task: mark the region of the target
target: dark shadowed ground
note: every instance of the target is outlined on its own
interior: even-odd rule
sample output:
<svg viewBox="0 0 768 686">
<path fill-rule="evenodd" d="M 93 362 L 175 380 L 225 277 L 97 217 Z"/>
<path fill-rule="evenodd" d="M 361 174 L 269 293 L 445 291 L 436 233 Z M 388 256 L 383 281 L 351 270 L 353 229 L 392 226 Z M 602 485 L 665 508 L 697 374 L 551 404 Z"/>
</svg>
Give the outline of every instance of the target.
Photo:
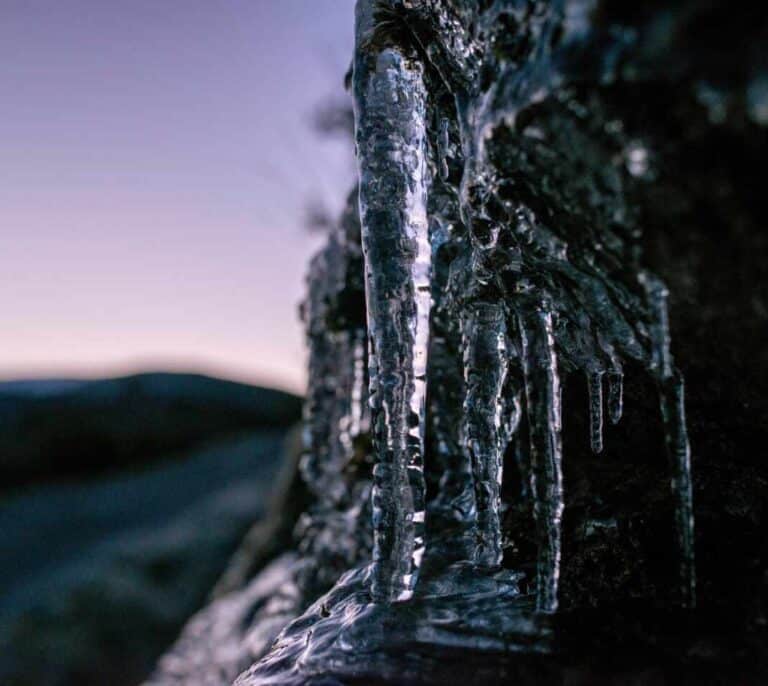
<svg viewBox="0 0 768 686">
<path fill-rule="evenodd" d="M 2 463 L 7 478 L 0 506 L 0 680 L 4 684 L 130 684 L 140 682 L 192 612 L 202 605 L 246 530 L 263 516 L 283 464 L 285 441 L 289 425 L 298 420 L 299 399 L 283 393 L 204 377 L 176 375 L 147 375 L 126 379 L 81 383 L 0 385 L 1 418 L 0 445 L 13 447 L 13 460 Z M 27 486 L 12 488 L 23 472 Z M 92 465 L 100 447 L 105 459 Z M 58 441 L 64 435 L 76 442 Z M 21 459 L 27 449 L 28 465 Z"/>
</svg>

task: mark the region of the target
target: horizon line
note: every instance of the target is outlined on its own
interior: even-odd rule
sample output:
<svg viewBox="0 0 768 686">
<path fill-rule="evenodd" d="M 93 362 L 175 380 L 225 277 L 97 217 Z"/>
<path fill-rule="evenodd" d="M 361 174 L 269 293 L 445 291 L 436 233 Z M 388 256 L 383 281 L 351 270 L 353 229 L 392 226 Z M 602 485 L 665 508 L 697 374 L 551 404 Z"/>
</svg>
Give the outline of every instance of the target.
<svg viewBox="0 0 768 686">
<path fill-rule="evenodd" d="M 293 382 L 282 375 L 251 371 L 231 365 L 190 360 L 180 361 L 156 360 L 138 360 L 122 363 L 88 366 L 78 365 L 56 364 L 49 366 L 19 366 L 15 368 L 0 366 L 0 383 L 14 383 L 30 381 L 92 381 L 130 376 L 141 374 L 163 373 L 201 375 L 228 381 L 278 390 L 303 397 L 306 393 L 306 382 Z"/>
</svg>

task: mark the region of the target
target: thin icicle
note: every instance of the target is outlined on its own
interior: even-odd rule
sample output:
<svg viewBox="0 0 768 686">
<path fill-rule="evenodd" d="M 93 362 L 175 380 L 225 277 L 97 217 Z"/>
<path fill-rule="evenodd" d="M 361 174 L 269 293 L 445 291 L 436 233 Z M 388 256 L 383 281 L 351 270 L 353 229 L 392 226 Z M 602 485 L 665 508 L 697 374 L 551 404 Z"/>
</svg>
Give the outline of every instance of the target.
<svg viewBox="0 0 768 686">
<path fill-rule="evenodd" d="M 440 122 L 438 145 L 438 157 L 440 178 L 445 182 L 448 178 L 449 174 L 448 159 L 448 151 L 450 143 L 449 134 L 449 120 L 443 117 Z"/>
<path fill-rule="evenodd" d="M 603 371 L 591 371 L 587 374 L 589 402 L 590 434 L 590 443 L 592 451 L 597 454 L 603 451 L 603 388 L 602 383 Z"/>
<path fill-rule="evenodd" d="M 472 307 L 463 323 L 464 372 L 466 387 L 464 406 L 463 436 L 468 458 L 473 467 L 477 515 L 477 543 L 473 557 L 477 566 L 491 568 L 500 566 L 502 559 L 502 540 L 500 519 L 502 467 L 503 454 L 506 447 L 507 427 L 503 426 L 503 408 L 502 395 L 509 358 L 506 340 L 505 311 L 500 305 L 479 304 Z"/>
<path fill-rule="evenodd" d="M 462 424 L 464 387 L 461 348 L 460 321 L 447 298 L 451 263 L 456 245 L 454 233 L 456 217 L 455 203 L 449 188 L 437 180 L 430 189 L 430 202 L 432 209 L 430 220 L 430 241 L 433 253 L 432 276 L 432 298 L 428 384 L 428 416 L 431 445 L 430 463 L 432 483 L 437 482 L 435 498 L 431 504 L 432 512 L 448 520 L 459 523 L 463 532 L 469 534 L 476 519 L 474 484 L 471 462 L 467 460 L 460 444 L 460 429 Z M 470 558 L 473 543 L 470 536 L 464 536 L 451 551 L 458 561 Z"/>
<path fill-rule="evenodd" d="M 695 585 L 694 528 L 690 456 L 690 447 L 687 434 L 684 395 L 684 383 L 681 373 L 673 367 L 670 349 L 669 319 L 667 305 L 668 291 L 662 280 L 643 272 L 639 278 L 645 288 L 652 316 L 651 335 L 653 348 L 652 352 L 651 369 L 657 379 L 666 446 L 671 472 L 671 487 L 675 503 L 675 519 L 679 556 L 680 600 L 684 607 L 695 607 Z"/>
<path fill-rule="evenodd" d="M 432 441 L 431 465 L 438 477 L 438 491 L 432 507 L 450 519 L 468 524 L 467 529 L 477 519 L 472 466 L 460 446 L 460 437 L 463 414 L 462 398 L 463 394 L 461 348 L 458 327 L 452 328 L 453 322 L 446 319 L 434 319 L 430 345 L 429 412 Z"/>
<path fill-rule="evenodd" d="M 623 412 L 623 372 L 614 370 L 608 372 L 607 376 L 608 386 L 608 396 L 607 401 L 609 418 L 612 424 L 618 424 L 621 419 Z"/>
<path fill-rule="evenodd" d="M 681 558 L 679 571 L 681 602 L 685 607 L 694 607 L 696 603 L 696 592 L 694 541 L 694 524 L 690 456 L 690 447 L 687 433 L 685 415 L 684 382 L 679 372 L 674 371 L 672 376 L 660 385 L 660 397 L 661 411 L 664 425 L 665 441 L 671 469 L 671 481 L 672 491 L 675 498 L 675 519 L 679 553 Z"/>
<path fill-rule="evenodd" d="M 537 568 L 537 609 L 543 612 L 555 612 L 558 605 L 558 591 L 561 550 L 561 522 L 564 503 L 563 497 L 562 468 L 560 382 L 553 332 L 552 316 L 546 303 L 538 302 L 532 305 L 523 305 L 518 314 L 518 319 L 525 386 L 531 461 L 533 474 L 534 510 L 537 525 L 539 545 Z"/>
<path fill-rule="evenodd" d="M 651 323 L 650 332 L 652 345 L 650 367 L 657 379 L 664 380 L 669 379 L 673 373 L 670 349 L 670 338 L 668 312 L 667 306 L 668 290 L 665 284 L 658 277 L 648 272 L 644 271 L 639 274 L 639 281 L 645 290 L 651 316 Z"/>
</svg>

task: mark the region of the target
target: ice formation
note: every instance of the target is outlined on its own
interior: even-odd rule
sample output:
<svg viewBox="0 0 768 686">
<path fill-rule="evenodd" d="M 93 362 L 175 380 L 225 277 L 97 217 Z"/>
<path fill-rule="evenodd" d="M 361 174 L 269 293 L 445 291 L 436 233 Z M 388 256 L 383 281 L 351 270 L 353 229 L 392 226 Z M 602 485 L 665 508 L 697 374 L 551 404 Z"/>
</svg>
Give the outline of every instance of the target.
<svg viewBox="0 0 768 686">
<path fill-rule="evenodd" d="M 352 77 L 359 184 L 340 223 L 311 265 L 304 314 L 310 352 L 303 475 L 316 503 L 302 519 L 298 532 L 301 560 L 287 571 L 292 601 L 280 604 L 281 617 L 301 615 L 281 633 L 268 655 L 241 676 L 238 685 L 303 683 L 308 674 L 334 673 L 387 675 L 393 653 L 401 655 L 396 676 L 407 677 L 407 657 L 414 646 L 459 646 L 504 652 L 548 650 L 551 633 L 549 618 L 558 608 L 564 503 L 563 384 L 569 376 L 582 376 L 587 389 L 588 442 L 595 453 L 603 452 L 606 423 L 617 424 L 623 415 L 625 367 L 642 368 L 656 384 L 672 479 L 679 558 L 679 602 L 690 607 L 695 601 L 690 455 L 686 429 L 682 377 L 671 360 L 666 286 L 641 264 L 640 223 L 631 203 L 632 189 L 651 173 L 652 160 L 641 141 L 629 139 L 601 96 L 631 35 L 595 35 L 588 20 L 591 3 L 580 0 L 358 0 Z M 520 574 L 504 567 L 504 467 L 520 476 L 519 498 L 530 499 L 536 527 L 535 592 L 523 593 Z"/>
<path fill-rule="evenodd" d="M 587 376 L 591 447 L 596 454 L 603 450 L 603 385 L 608 382 L 608 414 L 614 424 L 621 416 L 623 362 L 642 362 L 658 383 L 676 496 L 681 562 L 681 601 L 692 604 L 694 591 L 689 452 L 684 425 L 682 387 L 670 358 L 664 284 L 641 267 L 637 258 L 637 229 L 623 195 L 626 174 L 620 162 L 573 179 L 573 170 L 593 148 L 617 144 L 595 132 L 595 140 L 579 145 L 586 134 L 576 128 L 587 112 L 566 84 L 580 75 L 560 70 L 561 51 L 579 47 L 581 3 L 388 1 L 359 0 L 357 8 L 357 39 L 353 78 L 368 322 L 374 451 L 374 547 L 373 596 L 381 600 L 410 597 L 424 550 L 424 433 L 432 412 L 441 462 L 465 462 L 458 488 L 453 484 L 453 510 L 473 531 L 476 544 L 468 557 L 480 568 L 498 568 L 501 563 L 500 494 L 503 456 L 509 441 L 524 441 L 516 434 L 524 404 L 528 445 L 522 445 L 539 536 L 537 608 L 549 612 L 556 610 L 563 503 L 560 387 L 562 374 L 578 369 Z M 439 393 L 457 364 L 460 355 L 464 378 L 452 395 L 425 404 L 434 378 Z M 441 350 L 428 362 L 429 295 L 434 302 L 432 334 Z M 629 146 L 627 172 L 637 176 L 637 145 Z M 601 79 L 610 79 L 611 59 L 598 67 Z M 459 427 L 441 425 L 441 415 L 460 418 Z M 440 254 L 450 250 L 452 260 L 442 266 Z M 462 396 L 461 410 L 446 408 Z"/>
<path fill-rule="evenodd" d="M 424 549 L 425 500 L 424 441 L 430 300 L 430 251 L 427 220 L 428 156 L 425 69 L 413 47 L 394 44 L 376 34 L 375 3 L 357 4 L 357 42 L 353 78 L 360 187 L 359 195 L 365 268 L 372 426 L 377 459 L 373 482 L 374 570 L 371 593 L 378 599 L 406 599 L 411 596 Z"/>
</svg>

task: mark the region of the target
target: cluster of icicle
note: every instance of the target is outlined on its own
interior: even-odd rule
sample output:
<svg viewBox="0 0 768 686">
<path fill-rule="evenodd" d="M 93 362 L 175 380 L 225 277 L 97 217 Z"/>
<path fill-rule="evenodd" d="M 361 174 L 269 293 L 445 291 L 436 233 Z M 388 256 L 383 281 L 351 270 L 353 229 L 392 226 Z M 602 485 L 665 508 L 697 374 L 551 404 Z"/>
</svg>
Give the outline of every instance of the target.
<svg viewBox="0 0 768 686">
<path fill-rule="evenodd" d="M 501 486 L 504 457 L 513 455 L 535 515 L 538 550 L 535 606 L 543 616 L 557 610 L 563 506 L 561 384 L 568 373 L 587 377 L 591 449 L 603 450 L 604 407 L 612 424 L 622 419 L 623 367 L 641 365 L 657 384 L 671 470 L 680 558 L 680 599 L 693 605 L 695 592 L 690 464 L 681 376 L 671 361 L 665 284 L 640 265 L 639 231 L 627 190 L 649 174 L 648 151 L 602 109 L 596 84 L 609 82 L 626 38 L 615 33 L 590 52 L 590 2 L 575 0 L 358 0 L 352 79 L 360 186 L 325 246 L 310 264 L 307 297 L 302 309 L 310 355 L 302 475 L 316 501 L 297 528 L 298 551 L 279 558 L 242 590 L 218 601 L 194 619 L 151 683 L 225 683 L 252 662 L 237 684 L 304 683 L 302 674 L 347 666 L 358 674 L 363 661 L 376 674 L 405 667 L 391 658 L 399 649 L 404 659 L 419 641 L 509 650 L 518 637 L 543 633 L 520 601 L 516 574 L 502 574 Z M 227 654 L 192 659 L 201 646 L 227 645 Z M 257 663 L 282 628 L 286 627 L 268 655 Z"/>
<path fill-rule="evenodd" d="M 561 51 L 577 49 L 584 30 L 584 3 L 513 0 L 454 2 L 450 0 L 358 0 L 353 86 L 366 297 L 373 441 L 376 460 L 373 477 L 373 598 L 383 602 L 412 597 L 426 546 L 425 435 L 432 434 L 429 469 L 442 471 L 438 502 L 474 533 L 470 561 L 479 569 L 496 569 L 501 563 L 500 491 L 503 454 L 514 441 L 530 488 L 538 535 L 537 608 L 547 613 L 557 609 L 563 503 L 561 424 L 561 376 L 577 369 L 588 378 L 592 449 L 602 451 L 604 385 L 610 421 L 618 422 L 622 413 L 622 364 L 629 359 L 642 364 L 657 382 L 676 498 L 683 603 L 692 604 L 694 593 L 690 460 L 683 408 L 683 384 L 670 358 L 665 286 L 637 263 L 636 231 L 622 191 L 626 176 L 643 173 L 624 160 L 586 172 L 580 188 L 579 158 L 601 143 L 562 139 L 578 118 L 582 130 L 589 127 L 588 112 L 566 86 L 571 75 L 559 68 Z M 610 79 L 610 63 L 588 66 Z M 463 380 L 451 378 L 461 368 Z"/>
</svg>

